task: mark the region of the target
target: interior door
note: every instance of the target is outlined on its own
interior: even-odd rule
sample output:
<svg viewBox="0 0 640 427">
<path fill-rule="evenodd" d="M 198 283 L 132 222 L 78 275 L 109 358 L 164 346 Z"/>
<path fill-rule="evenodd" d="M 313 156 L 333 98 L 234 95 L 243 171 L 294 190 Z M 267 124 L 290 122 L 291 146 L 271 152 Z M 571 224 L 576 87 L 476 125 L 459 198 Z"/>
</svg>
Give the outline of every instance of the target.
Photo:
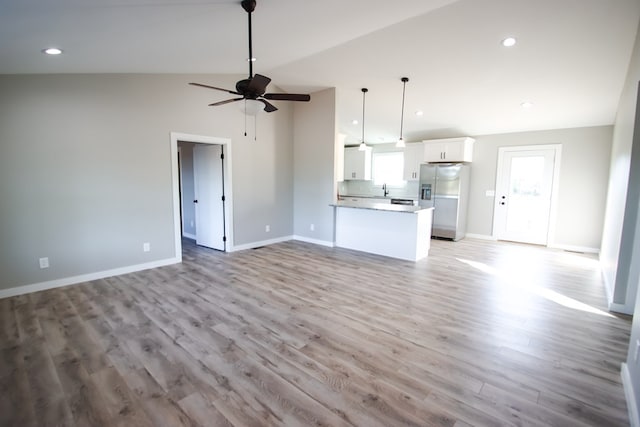
<svg viewBox="0 0 640 427">
<path fill-rule="evenodd" d="M 498 171 L 495 212 L 495 232 L 497 239 L 526 243 L 546 245 L 548 238 L 555 160 L 555 148 L 526 150 L 502 148 L 500 152 L 499 162 L 501 166 Z"/>
<path fill-rule="evenodd" d="M 196 243 L 202 246 L 225 251 L 224 192 L 222 146 L 198 144 L 194 146 L 194 180 L 196 231 Z"/>
</svg>

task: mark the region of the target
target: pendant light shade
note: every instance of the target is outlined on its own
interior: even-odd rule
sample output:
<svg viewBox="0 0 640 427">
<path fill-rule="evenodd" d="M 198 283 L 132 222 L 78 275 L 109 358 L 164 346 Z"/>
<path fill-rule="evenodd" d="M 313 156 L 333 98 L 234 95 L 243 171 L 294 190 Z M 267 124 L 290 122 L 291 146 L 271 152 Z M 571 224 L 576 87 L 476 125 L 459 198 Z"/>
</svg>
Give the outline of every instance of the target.
<svg viewBox="0 0 640 427">
<path fill-rule="evenodd" d="M 365 133 L 364 135 L 365 129 L 365 96 L 368 91 L 368 89 L 366 88 L 362 88 L 363 98 L 362 119 L 362 138 L 361 142 L 359 146 L 359 151 L 364 151 L 368 148 L 365 142 Z"/>
<path fill-rule="evenodd" d="M 401 113 L 400 136 L 395 146 L 398 148 L 404 148 L 406 147 L 405 142 L 403 136 L 403 123 L 404 113 L 405 95 L 406 83 L 410 80 L 406 77 L 402 77 L 401 80 L 403 83 L 402 107 L 401 112 Z"/>
</svg>

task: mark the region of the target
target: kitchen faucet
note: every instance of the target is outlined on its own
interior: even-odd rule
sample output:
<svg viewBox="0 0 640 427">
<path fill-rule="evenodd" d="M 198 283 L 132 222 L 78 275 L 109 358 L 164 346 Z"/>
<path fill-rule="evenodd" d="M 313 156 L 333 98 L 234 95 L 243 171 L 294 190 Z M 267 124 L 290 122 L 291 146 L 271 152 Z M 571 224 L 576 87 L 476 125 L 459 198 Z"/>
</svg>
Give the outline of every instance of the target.
<svg viewBox="0 0 640 427">
<path fill-rule="evenodd" d="M 387 188 L 387 187 L 385 182 L 382 187 L 384 193 L 384 197 L 386 197 L 389 193 L 388 189 Z"/>
</svg>

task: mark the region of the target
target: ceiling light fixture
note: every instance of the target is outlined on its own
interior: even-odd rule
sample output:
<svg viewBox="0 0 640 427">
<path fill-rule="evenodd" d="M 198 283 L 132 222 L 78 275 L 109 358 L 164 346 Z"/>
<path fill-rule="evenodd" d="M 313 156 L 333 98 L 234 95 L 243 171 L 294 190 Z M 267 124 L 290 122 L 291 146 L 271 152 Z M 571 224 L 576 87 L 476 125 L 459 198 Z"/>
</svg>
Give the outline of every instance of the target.
<svg viewBox="0 0 640 427">
<path fill-rule="evenodd" d="M 424 112 L 420 110 L 419 110 L 415 112 L 415 115 L 419 117 L 422 116 L 423 116 Z"/>
<path fill-rule="evenodd" d="M 357 125 L 359 123 L 357 119 L 353 119 L 352 122 L 353 125 Z"/>
<path fill-rule="evenodd" d="M 514 37 L 508 37 L 504 39 L 501 42 L 504 47 L 511 47 L 515 45 L 517 41 L 516 40 Z"/>
<path fill-rule="evenodd" d="M 524 109 L 528 109 L 533 107 L 533 103 L 529 101 L 525 101 L 520 104 L 520 106 Z"/>
<path fill-rule="evenodd" d="M 404 113 L 405 97 L 406 83 L 410 80 L 406 77 L 402 77 L 401 80 L 403 83 L 403 91 L 402 102 L 401 117 L 400 132 L 400 136 L 395 146 L 397 148 L 405 148 L 406 146 L 405 142 L 403 138 L 403 123 Z"/>
<path fill-rule="evenodd" d="M 240 110 L 247 115 L 256 116 L 264 108 L 264 104 L 260 101 L 253 99 L 245 99 Z"/>
<path fill-rule="evenodd" d="M 366 88 L 362 88 L 361 90 L 363 94 L 363 98 L 362 117 L 362 138 L 361 142 L 359 146 L 359 151 L 364 151 L 368 148 L 365 142 L 365 96 L 368 91 L 368 89 Z"/>
<path fill-rule="evenodd" d="M 44 49 L 43 48 L 42 53 L 49 55 L 60 55 L 62 52 L 62 50 L 58 48 L 52 47 Z"/>
</svg>

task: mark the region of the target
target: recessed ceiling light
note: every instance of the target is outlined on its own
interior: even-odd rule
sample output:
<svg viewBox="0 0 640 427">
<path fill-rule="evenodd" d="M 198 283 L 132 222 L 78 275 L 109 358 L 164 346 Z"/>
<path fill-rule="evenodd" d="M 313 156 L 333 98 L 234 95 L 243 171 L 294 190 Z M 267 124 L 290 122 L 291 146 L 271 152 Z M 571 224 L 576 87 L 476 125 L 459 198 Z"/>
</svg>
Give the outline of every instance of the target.
<svg viewBox="0 0 640 427">
<path fill-rule="evenodd" d="M 419 110 L 415 112 L 415 115 L 418 116 L 423 116 L 424 113 L 422 113 L 424 112 Z"/>
<path fill-rule="evenodd" d="M 352 120 L 352 124 L 355 125 L 359 124 L 358 123 L 358 121 L 359 120 L 356 119 Z"/>
<path fill-rule="evenodd" d="M 504 47 L 511 47 L 515 45 L 516 43 L 516 39 L 513 37 L 508 37 L 504 39 L 501 42 Z"/>
<path fill-rule="evenodd" d="M 521 103 L 520 106 L 525 109 L 529 109 L 529 108 L 533 107 L 533 103 L 529 101 L 525 101 Z"/>
<path fill-rule="evenodd" d="M 58 55 L 62 53 L 62 50 L 58 48 L 52 47 L 44 49 L 43 48 L 42 52 L 49 55 Z"/>
</svg>

